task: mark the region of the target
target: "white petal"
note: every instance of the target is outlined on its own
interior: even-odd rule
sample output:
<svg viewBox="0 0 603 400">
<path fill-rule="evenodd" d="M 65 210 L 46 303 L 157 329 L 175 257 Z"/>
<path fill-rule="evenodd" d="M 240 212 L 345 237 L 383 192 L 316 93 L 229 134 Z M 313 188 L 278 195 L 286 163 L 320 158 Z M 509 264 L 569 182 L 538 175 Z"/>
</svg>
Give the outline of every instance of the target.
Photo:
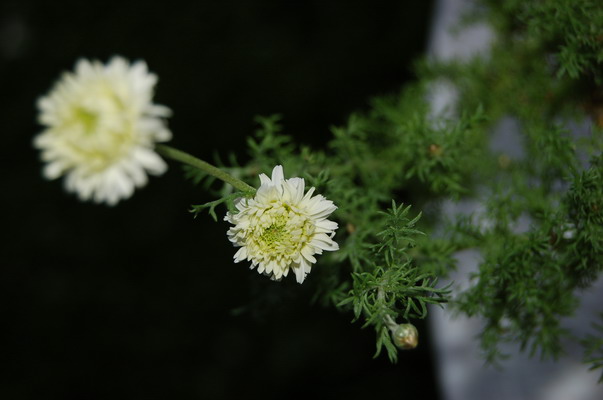
<svg viewBox="0 0 603 400">
<path fill-rule="evenodd" d="M 164 173 L 168 167 L 163 160 L 155 153 L 149 149 L 142 148 L 138 148 L 134 149 L 133 153 L 134 159 L 140 163 L 146 170 L 153 174 L 159 175 Z"/>
<path fill-rule="evenodd" d="M 128 160 L 123 164 L 122 168 L 126 171 L 128 175 L 133 181 L 137 187 L 142 187 L 147 183 L 148 179 L 146 174 L 143 168 L 139 164 L 132 162 Z"/>
<path fill-rule="evenodd" d="M 54 162 L 47 164 L 44 169 L 43 172 L 44 177 L 50 180 L 55 179 L 59 177 L 63 174 L 64 168 L 64 166 L 59 162 Z"/>
<path fill-rule="evenodd" d="M 326 200 L 322 199 L 313 205 L 309 210 L 310 214 L 316 218 L 322 218 L 326 217 L 335 211 L 337 208 L 332 201 Z"/>
<path fill-rule="evenodd" d="M 324 233 L 334 231 L 338 229 L 338 224 L 335 222 L 325 219 L 323 219 L 316 222 L 316 226 L 321 229 L 323 234 Z"/>
<path fill-rule="evenodd" d="M 263 174 L 263 173 L 259 175 L 260 180 L 261 184 L 261 186 L 270 185 L 272 184 L 272 182 L 269 177 L 265 174 Z"/>
<path fill-rule="evenodd" d="M 296 281 L 301 284 L 305 279 L 306 275 L 310 272 L 310 267 L 305 260 L 302 259 L 301 264 L 300 262 L 299 267 L 294 269 L 294 270 L 296 277 Z"/>
<path fill-rule="evenodd" d="M 313 257 L 314 252 L 311 250 L 309 246 L 305 246 L 302 250 L 301 252 L 303 257 L 308 261 L 311 263 L 316 263 L 316 261 L 317 261 L 315 257 Z"/>
<path fill-rule="evenodd" d="M 299 178 L 294 178 L 283 181 L 283 200 L 291 203 L 292 204 L 298 204 L 303 197 L 303 193 L 304 183 L 303 179 Z"/>
<path fill-rule="evenodd" d="M 333 251 L 338 250 L 339 248 L 338 244 L 326 235 L 323 233 L 315 235 L 315 236 L 312 241 L 312 245 L 324 250 Z"/>
<path fill-rule="evenodd" d="M 242 247 L 235 253 L 234 258 L 235 263 L 237 263 L 243 260 L 247 257 L 247 252 L 246 247 Z"/>
<path fill-rule="evenodd" d="M 279 165 L 275 166 L 272 172 L 272 183 L 276 185 L 276 184 L 280 184 L 284 179 L 284 174 L 282 165 Z"/>
</svg>

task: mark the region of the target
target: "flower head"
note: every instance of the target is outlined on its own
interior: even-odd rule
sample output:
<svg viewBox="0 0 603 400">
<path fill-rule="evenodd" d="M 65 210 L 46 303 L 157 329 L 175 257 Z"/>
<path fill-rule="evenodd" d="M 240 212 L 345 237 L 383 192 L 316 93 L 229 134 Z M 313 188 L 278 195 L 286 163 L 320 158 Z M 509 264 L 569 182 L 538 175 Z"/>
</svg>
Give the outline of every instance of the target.
<svg viewBox="0 0 603 400">
<path fill-rule="evenodd" d="M 284 179 L 283 168 L 279 165 L 273 169 L 271 180 L 264 173 L 260 175 L 261 184 L 253 199 L 240 199 L 236 205 L 238 213 L 227 213 L 225 220 L 233 224 L 228 233 L 229 240 L 239 249 L 234 256 L 235 263 L 244 260 L 251 261 L 251 268 L 257 267 L 258 273 L 264 273 L 276 281 L 289 274 L 290 269 L 294 272 L 298 283 L 302 283 L 316 261 L 315 254 L 322 254 L 323 250 L 332 251 L 338 250 L 338 244 L 332 239 L 338 224 L 326 218 L 337 208 L 332 202 L 319 195 L 312 196 L 315 189 L 311 188 L 304 194 L 305 183 L 302 178 Z"/>
<path fill-rule="evenodd" d="M 43 171 L 45 177 L 52 180 L 65 175 L 65 186 L 68 191 L 77 193 L 81 200 L 92 200 L 112 205 L 123 199 L 131 196 L 135 187 L 146 185 L 148 173 L 159 175 L 166 171 L 166 164 L 153 150 L 155 142 L 167 141 L 172 137 L 162 118 L 170 115 L 170 109 L 152 103 L 153 89 L 157 79 L 156 75 L 149 73 L 146 65 L 142 60 L 132 64 L 120 57 L 114 57 L 104 66 L 99 61 L 78 60 L 74 73 L 65 73 L 47 96 L 38 99 L 39 121 L 46 129 L 34 139 L 34 146 L 42 151 L 42 160 L 47 163 Z"/>
</svg>

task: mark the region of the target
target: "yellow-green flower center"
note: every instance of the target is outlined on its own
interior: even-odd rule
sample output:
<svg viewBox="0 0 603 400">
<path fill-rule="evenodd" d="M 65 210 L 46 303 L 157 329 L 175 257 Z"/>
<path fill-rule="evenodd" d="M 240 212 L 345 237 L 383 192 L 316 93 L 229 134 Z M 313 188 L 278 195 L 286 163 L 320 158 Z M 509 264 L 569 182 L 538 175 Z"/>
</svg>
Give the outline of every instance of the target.
<svg viewBox="0 0 603 400">
<path fill-rule="evenodd" d="M 74 124 L 80 125 L 84 134 L 91 134 L 97 131 L 96 127 L 98 123 L 98 114 L 90 111 L 82 107 L 77 107 L 74 112 Z"/>
<path fill-rule="evenodd" d="M 137 117 L 136 112 L 125 108 L 123 103 L 107 83 L 102 80 L 92 85 L 85 95 L 75 96 L 73 100 L 64 103 L 64 108 L 60 114 L 62 117 L 53 129 L 54 134 L 61 137 L 62 141 L 70 150 L 74 157 L 74 163 L 78 165 L 87 165 L 90 171 L 101 171 L 122 157 L 131 147 L 136 135 L 134 121 Z"/>
<path fill-rule="evenodd" d="M 249 247 L 255 250 L 251 253 L 263 259 L 289 259 L 299 252 L 310 240 L 313 230 L 313 226 L 310 220 L 306 216 L 294 211 L 286 204 L 282 203 L 280 204 L 274 204 L 263 212 L 260 217 L 256 216 L 257 220 L 252 223 L 254 234 L 249 235 L 250 243 L 248 243 Z"/>
<path fill-rule="evenodd" d="M 274 247 L 275 243 L 278 243 L 282 241 L 287 233 L 285 224 L 278 224 L 274 223 L 267 228 L 260 234 L 259 241 L 263 242 L 264 247 Z"/>
</svg>

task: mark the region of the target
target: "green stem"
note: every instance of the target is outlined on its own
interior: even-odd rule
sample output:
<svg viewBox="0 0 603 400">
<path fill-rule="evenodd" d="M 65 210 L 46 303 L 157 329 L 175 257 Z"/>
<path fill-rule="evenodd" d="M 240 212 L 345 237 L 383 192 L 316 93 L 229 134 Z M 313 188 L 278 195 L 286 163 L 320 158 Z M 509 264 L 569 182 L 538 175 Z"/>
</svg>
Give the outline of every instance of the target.
<svg viewBox="0 0 603 400">
<path fill-rule="evenodd" d="M 231 185 L 235 188 L 246 193 L 255 193 L 256 189 L 222 170 L 206 162 L 180 150 L 164 145 L 157 145 L 156 148 L 159 154 L 172 159 L 197 168 Z"/>
</svg>

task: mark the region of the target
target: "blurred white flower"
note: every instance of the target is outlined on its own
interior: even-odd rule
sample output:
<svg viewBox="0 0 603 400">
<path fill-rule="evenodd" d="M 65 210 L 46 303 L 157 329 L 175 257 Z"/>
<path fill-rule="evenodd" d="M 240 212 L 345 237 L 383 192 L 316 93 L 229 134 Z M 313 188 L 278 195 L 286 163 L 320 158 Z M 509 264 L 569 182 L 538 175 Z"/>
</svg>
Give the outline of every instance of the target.
<svg viewBox="0 0 603 400">
<path fill-rule="evenodd" d="M 139 61 L 132 64 L 120 57 L 114 57 L 104 66 L 100 62 L 81 59 L 76 63 L 75 73 L 65 73 L 48 94 L 38 100 L 39 122 L 46 128 L 34 139 L 34 146 L 40 149 L 42 160 L 47 163 L 43 171 L 45 178 L 55 179 L 64 175 L 66 190 L 77 193 L 81 200 L 92 200 L 112 205 L 132 195 L 135 187 L 141 187 L 147 183 L 147 173 L 158 175 L 166 171 L 166 163 L 154 152 L 154 143 L 170 140 L 171 134 L 163 119 L 171 114 L 169 108 L 152 104 L 153 89 L 157 79 L 156 75 L 149 73 L 145 62 Z"/>
<path fill-rule="evenodd" d="M 316 261 L 315 254 L 322 254 L 323 250 L 334 251 L 339 249 L 338 244 L 332 240 L 338 225 L 326 218 L 338 207 L 320 195 L 312 196 L 315 189 L 311 188 L 304 196 L 305 183 L 302 178 L 284 179 L 283 168 L 279 165 L 273 169 L 272 180 L 264 174 L 260 175 L 261 185 L 253 199 L 240 199 L 236 205 L 238 213 L 227 213 L 225 220 L 233 224 L 228 233 L 228 237 L 235 246 L 240 248 L 234 256 L 235 263 L 244 260 L 251 261 L 251 268 L 257 267 L 257 272 L 265 274 L 278 281 L 292 269 L 298 283 L 302 283 Z"/>
</svg>

